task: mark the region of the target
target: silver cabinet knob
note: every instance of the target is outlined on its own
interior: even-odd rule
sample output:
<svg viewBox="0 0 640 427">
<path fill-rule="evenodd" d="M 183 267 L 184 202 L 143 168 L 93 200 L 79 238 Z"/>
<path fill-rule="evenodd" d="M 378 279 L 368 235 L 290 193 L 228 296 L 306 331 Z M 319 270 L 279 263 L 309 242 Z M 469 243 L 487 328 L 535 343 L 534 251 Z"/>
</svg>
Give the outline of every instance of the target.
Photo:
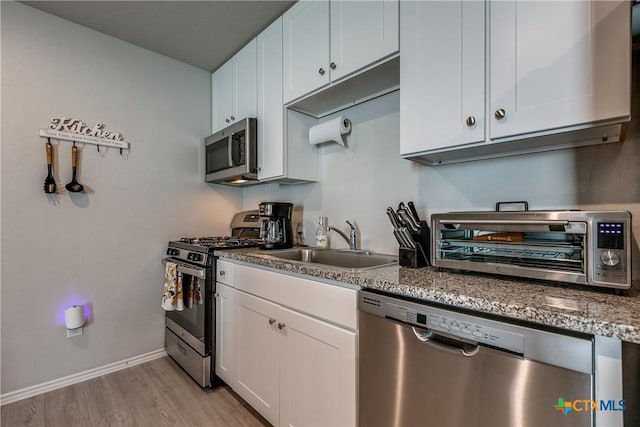
<svg viewBox="0 0 640 427">
<path fill-rule="evenodd" d="M 226 274 L 227 273 L 223 270 L 220 270 L 219 273 L 220 276 L 225 276 Z"/>
<path fill-rule="evenodd" d="M 325 70 L 322 68 L 321 67 L 318 71 L 320 75 L 324 75 L 325 74 Z"/>
<path fill-rule="evenodd" d="M 230 121 L 227 117 L 225 120 L 226 123 L 230 123 Z"/>
<path fill-rule="evenodd" d="M 269 321 L 269 325 L 273 325 L 276 321 L 276 319 L 274 318 L 269 318 L 268 323 Z"/>
<path fill-rule="evenodd" d="M 472 127 L 476 124 L 476 120 L 474 116 L 468 116 L 466 120 L 466 124 L 468 127 Z"/>
<path fill-rule="evenodd" d="M 333 62 L 330 63 L 330 68 L 333 70 L 337 69 L 336 68 L 336 64 Z"/>
<path fill-rule="evenodd" d="M 217 298 L 221 295 L 217 292 L 215 294 L 214 292 L 214 297 Z"/>
<path fill-rule="evenodd" d="M 281 330 L 285 328 L 287 326 L 283 323 L 278 323 L 278 325 L 277 325 L 279 330 Z"/>
<path fill-rule="evenodd" d="M 230 118 L 232 121 L 236 119 L 234 118 L 236 117 L 232 116 Z"/>
<path fill-rule="evenodd" d="M 499 120 L 503 119 L 506 115 L 506 113 L 504 109 L 499 109 L 495 111 L 495 115 L 494 113 L 496 119 Z"/>
</svg>

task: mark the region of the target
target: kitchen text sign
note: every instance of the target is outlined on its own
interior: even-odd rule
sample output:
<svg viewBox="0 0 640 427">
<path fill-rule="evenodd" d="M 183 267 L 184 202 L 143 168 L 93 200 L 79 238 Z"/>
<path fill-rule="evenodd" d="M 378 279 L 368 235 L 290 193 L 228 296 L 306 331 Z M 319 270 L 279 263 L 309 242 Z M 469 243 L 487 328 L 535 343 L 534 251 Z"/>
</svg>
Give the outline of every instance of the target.
<svg viewBox="0 0 640 427">
<path fill-rule="evenodd" d="M 40 136 L 46 137 L 107 146 L 125 149 L 129 149 L 129 143 L 123 140 L 121 134 L 104 130 L 104 124 L 98 123 L 91 128 L 85 123 L 77 119 L 66 117 L 61 117 L 57 118 L 52 118 L 48 128 L 46 129 L 40 129 Z"/>
</svg>

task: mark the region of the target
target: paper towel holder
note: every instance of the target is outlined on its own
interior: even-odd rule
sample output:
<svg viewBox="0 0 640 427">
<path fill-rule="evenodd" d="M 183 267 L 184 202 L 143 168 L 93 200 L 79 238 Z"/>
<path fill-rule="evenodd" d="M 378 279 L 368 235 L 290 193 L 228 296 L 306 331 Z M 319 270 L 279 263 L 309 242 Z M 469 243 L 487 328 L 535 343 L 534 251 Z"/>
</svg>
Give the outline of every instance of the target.
<svg viewBox="0 0 640 427">
<path fill-rule="evenodd" d="M 352 124 L 351 120 L 343 116 L 339 116 L 335 118 L 319 125 L 313 126 L 309 129 L 309 143 L 312 145 L 316 145 L 324 143 L 329 143 L 333 142 L 343 146 L 346 146 L 344 138 L 343 140 L 344 135 L 350 133 Z"/>
</svg>

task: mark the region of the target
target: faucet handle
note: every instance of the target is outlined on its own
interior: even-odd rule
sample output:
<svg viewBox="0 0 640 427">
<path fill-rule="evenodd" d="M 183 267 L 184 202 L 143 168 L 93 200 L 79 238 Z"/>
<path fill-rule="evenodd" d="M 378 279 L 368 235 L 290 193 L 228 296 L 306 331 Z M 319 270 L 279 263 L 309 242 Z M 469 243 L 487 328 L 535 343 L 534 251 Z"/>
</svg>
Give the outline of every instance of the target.
<svg viewBox="0 0 640 427">
<path fill-rule="evenodd" d="M 355 231 L 355 227 L 351 222 L 347 220 L 346 222 L 350 227 L 352 232 Z"/>
</svg>

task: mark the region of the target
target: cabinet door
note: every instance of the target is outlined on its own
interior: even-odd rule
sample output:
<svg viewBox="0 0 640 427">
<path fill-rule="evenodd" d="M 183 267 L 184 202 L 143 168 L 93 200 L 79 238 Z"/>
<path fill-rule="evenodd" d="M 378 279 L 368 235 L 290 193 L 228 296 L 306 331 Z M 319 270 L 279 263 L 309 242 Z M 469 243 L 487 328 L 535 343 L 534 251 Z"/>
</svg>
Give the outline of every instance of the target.
<svg viewBox="0 0 640 427">
<path fill-rule="evenodd" d="M 221 283 L 216 283 L 216 297 L 215 365 L 215 374 L 228 384 L 233 385 L 235 381 L 235 373 L 234 328 L 233 301 L 234 289 Z"/>
<path fill-rule="evenodd" d="M 329 3 L 325 0 L 316 0 L 312 1 L 300 1 L 286 11 L 283 17 L 283 38 L 284 56 L 283 61 L 284 101 L 287 103 L 303 95 L 321 87 L 329 83 Z"/>
<path fill-rule="evenodd" d="M 400 77 L 402 84 L 400 95 L 400 150 L 402 155 L 484 141 L 485 135 L 485 61 L 484 41 L 485 29 L 485 3 L 480 1 L 402 1 L 401 6 L 401 38 Z"/>
<path fill-rule="evenodd" d="M 233 76 L 233 71 L 231 59 L 212 74 L 212 134 L 222 129 L 230 124 L 230 117 L 232 114 L 232 109 L 233 95 L 232 97 L 233 86 L 232 82 Z"/>
<path fill-rule="evenodd" d="M 233 113 L 231 119 L 232 123 L 248 117 L 257 117 L 257 65 L 256 42 L 254 38 L 234 56 L 232 60 L 233 66 Z"/>
<path fill-rule="evenodd" d="M 351 73 L 367 66 L 398 51 L 399 47 L 399 0 L 376 0 L 374 1 L 331 1 L 330 6 L 330 34 L 331 80 L 335 81 Z"/>
<path fill-rule="evenodd" d="M 492 139 L 583 124 L 628 115 L 630 102 L 630 43 L 629 39 L 630 5 L 628 1 L 571 1 L 567 2 L 509 1 L 490 2 L 490 110 L 490 135 Z M 497 111 L 504 111 L 504 117 L 494 116 Z"/>
<path fill-rule="evenodd" d="M 234 296 L 234 305 L 236 325 L 236 347 L 237 351 L 236 366 L 236 382 L 233 389 L 273 425 L 279 425 L 279 344 L 280 336 L 277 325 L 280 312 L 279 306 L 257 297 L 236 290 Z"/>
<path fill-rule="evenodd" d="M 284 320 L 285 326 L 281 333 L 283 337 L 281 349 L 281 384 L 280 391 L 281 425 L 294 426 L 310 425 L 335 426 L 356 426 L 356 352 L 357 338 L 355 333 L 284 308 L 281 316 Z"/>
<path fill-rule="evenodd" d="M 284 121 L 283 117 L 282 76 L 282 16 L 257 36 L 258 78 L 258 167 L 258 179 L 262 180 L 277 177 L 284 175 L 284 135 L 283 131 Z"/>
</svg>

